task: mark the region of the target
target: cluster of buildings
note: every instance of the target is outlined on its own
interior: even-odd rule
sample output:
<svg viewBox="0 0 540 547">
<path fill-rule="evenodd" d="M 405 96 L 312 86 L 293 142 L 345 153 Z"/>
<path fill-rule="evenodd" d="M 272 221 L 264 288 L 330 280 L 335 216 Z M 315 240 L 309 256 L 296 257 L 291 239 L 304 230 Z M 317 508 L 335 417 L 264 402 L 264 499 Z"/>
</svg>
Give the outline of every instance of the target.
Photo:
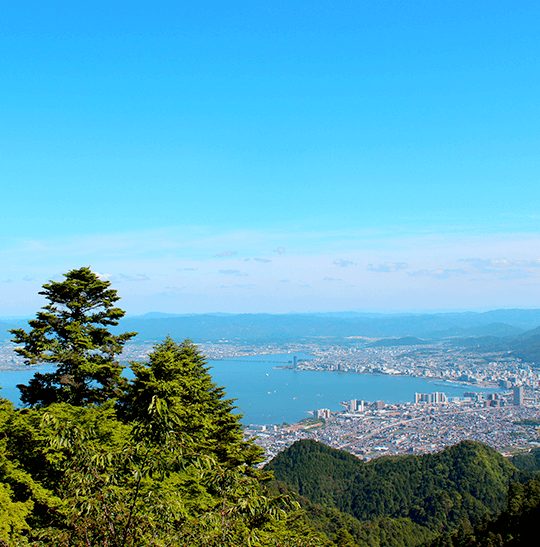
<svg viewBox="0 0 540 547">
<path fill-rule="evenodd" d="M 428 404 L 448 404 L 453 403 L 460 404 L 474 402 L 483 402 L 485 406 L 499 407 L 508 404 L 512 404 L 516 406 L 523 406 L 525 401 L 525 390 L 524 386 L 514 386 L 511 392 L 505 395 L 498 393 L 492 393 L 486 394 L 474 392 L 465 392 L 462 397 L 453 397 L 449 398 L 444 392 L 434 392 L 430 394 L 424 393 L 415 393 L 414 400 L 415 404 L 423 403 Z"/>
<path fill-rule="evenodd" d="M 415 393 L 414 400 L 415 404 L 419 403 L 436 404 L 448 404 L 449 400 L 445 393 L 439 392 L 435 392 L 430 394 L 422 393 Z"/>
<path fill-rule="evenodd" d="M 317 440 L 335 448 L 346 450 L 366 460 L 383 455 L 419 454 L 438 451 L 450 445 L 469 439 L 485 443 L 504 454 L 510 454 L 536 446 L 540 446 L 540 405 L 527 398 L 520 389 L 506 395 L 469 393 L 458 401 L 451 401 L 444 393 L 416 394 L 414 403 L 398 404 L 371 403 L 366 401 L 353 400 L 342 403 L 346 410 L 339 412 L 331 412 L 327 409 L 319 409 L 312 414 L 321 420 L 317 424 L 308 420 L 288 426 L 273 426 L 264 428 L 253 426 L 246 427 L 246 436 L 256 437 L 255 442 L 265 450 L 268 460 L 297 440 L 307 438 Z M 499 401 L 497 406 L 491 401 Z"/>
<path fill-rule="evenodd" d="M 540 368 L 524 362 L 507 352 L 480 352 L 472 348 L 462 348 L 448 342 L 438 342 L 431 344 L 391 347 L 369 347 L 359 343 L 344 346 L 326 345 L 308 345 L 301 350 L 312 354 L 315 358 L 308 360 L 298 360 L 296 370 L 316 370 L 346 373 L 363 373 L 410 376 L 505 389 L 515 386 L 525 386 L 540 389 Z"/>
<path fill-rule="evenodd" d="M 382 401 L 373 402 L 355 399 L 342 402 L 343 411 L 333 412 L 324 408 L 313 411 L 314 417 L 319 419 L 318 424 L 308 420 L 285 427 L 277 426 L 267 427 L 249 426 L 246 430 L 246 436 L 256 436 L 255 442 L 265 449 L 268 460 L 297 440 L 307 438 L 323 442 L 335 448 L 344 449 L 366 460 L 383 455 L 418 454 L 437 451 L 466 439 L 470 439 L 485 443 L 505 454 L 510 454 L 536 446 L 540 446 L 540 403 L 536 400 L 534 389 L 515 386 L 506 393 L 490 393 L 464 392 L 463 397 L 448 397 L 444 392 L 414 393 L 414 402 L 402 404 L 387 404 Z"/>
</svg>

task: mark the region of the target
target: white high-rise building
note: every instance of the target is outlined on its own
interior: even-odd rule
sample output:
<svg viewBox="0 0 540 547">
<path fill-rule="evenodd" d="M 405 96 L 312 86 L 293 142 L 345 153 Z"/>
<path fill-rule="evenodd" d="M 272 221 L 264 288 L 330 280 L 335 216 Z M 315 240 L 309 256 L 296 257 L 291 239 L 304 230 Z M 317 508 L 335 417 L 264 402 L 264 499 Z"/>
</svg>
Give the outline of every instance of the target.
<svg viewBox="0 0 540 547">
<path fill-rule="evenodd" d="M 364 410 L 364 401 L 362 400 L 353 399 L 349 401 L 349 405 L 348 405 L 350 413 L 351 412 L 363 412 Z"/>
<path fill-rule="evenodd" d="M 331 417 L 331 411 L 328 409 L 319 409 L 314 411 L 315 417 L 325 419 L 327 419 Z"/>
<path fill-rule="evenodd" d="M 515 386 L 513 389 L 513 404 L 517 406 L 521 406 L 523 405 L 524 393 L 523 386 Z"/>
<path fill-rule="evenodd" d="M 422 403 L 422 402 L 430 404 L 446 404 L 449 402 L 448 398 L 444 392 L 434 392 L 430 394 L 420 393 L 415 393 L 415 404 Z"/>
</svg>

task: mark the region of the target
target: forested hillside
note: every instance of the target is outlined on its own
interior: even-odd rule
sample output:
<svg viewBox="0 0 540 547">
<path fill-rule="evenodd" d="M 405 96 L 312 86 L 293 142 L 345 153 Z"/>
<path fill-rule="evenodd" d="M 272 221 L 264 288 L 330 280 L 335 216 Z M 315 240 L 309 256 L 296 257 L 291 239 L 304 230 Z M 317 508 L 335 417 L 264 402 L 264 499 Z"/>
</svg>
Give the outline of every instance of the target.
<svg viewBox="0 0 540 547">
<path fill-rule="evenodd" d="M 351 455 L 310 440 L 302 440 L 276 456 L 264 469 L 273 471 L 278 491 L 296 491 L 315 526 L 332 536 L 342 527 L 351 537 L 352 545 L 398 545 L 409 546 L 418 545 L 437 534 L 457 529 L 464 523 L 471 524 L 499 514 L 506 508 L 508 487 L 511 483 L 528 478 L 538 470 L 537 454 L 519 458 L 515 465 L 487 446 L 467 440 L 438 453 L 419 456 L 384 457 L 365 463 Z"/>
<path fill-rule="evenodd" d="M 507 547 L 537 545 L 537 526 L 540 515 L 540 479 L 535 478 L 524 484 L 512 484 L 509 490 L 507 509 L 494 519 L 485 519 L 474 527 L 463 525 L 455 532 L 442 534 L 425 547 L 493 547 L 506 546 Z"/>
</svg>

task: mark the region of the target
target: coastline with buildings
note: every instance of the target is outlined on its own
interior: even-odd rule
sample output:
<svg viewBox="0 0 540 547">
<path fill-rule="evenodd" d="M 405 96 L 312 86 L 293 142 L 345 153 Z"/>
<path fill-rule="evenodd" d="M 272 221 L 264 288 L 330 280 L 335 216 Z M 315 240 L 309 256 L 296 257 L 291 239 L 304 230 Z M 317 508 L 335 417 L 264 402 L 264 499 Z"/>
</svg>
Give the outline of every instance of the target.
<svg viewBox="0 0 540 547">
<path fill-rule="evenodd" d="M 343 448 L 366 460 L 382 455 L 415 454 L 435 451 L 465 439 L 473 439 L 489 445 L 505 454 L 528 449 L 539 442 L 540 408 L 540 369 L 505 352 L 480 352 L 442 342 L 419 346 L 372 348 L 358 342 L 336 345 L 317 342 L 278 344 L 245 344 L 224 342 L 199 344 L 199 348 L 207 357 L 216 382 L 225 386 L 228 396 L 231 387 L 220 381 L 220 374 L 251 369 L 256 370 L 263 385 L 275 386 L 281 372 L 293 373 L 298 389 L 297 402 L 297 419 L 285 424 L 270 412 L 267 420 L 246 424 L 245 433 L 247 437 L 255 437 L 269 459 L 298 439 L 307 438 L 318 440 L 336 448 Z M 308 398 L 302 399 L 302 390 L 309 391 L 314 372 L 317 378 L 350 379 L 378 379 L 382 382 L 416 378 L 439 388 L 429 392 L 415 391 L 400 394 L 401 403 L 394 392 L 371 402 L 354 396 L 354 382 L 343 382 L 350 385 L 351 398 L 330 400 L 326 397 L 324 406 L 307 406 Z M 29 368 L 13 352 L 12 344 L 5 343 L 0 349 L 4 371 L 32 372 L 35 367 Z M 145 360 L 154 345 L 149 342 L 127 345 L 121 360 L 125 363 Z M 267 404 L 271 410 L 276 401 L 277 391 L 269 388 L 262 403 Z M 312 418 L 299 419 L 309 412 Z"/>
<path fill-rule="evenodd" d="M 291 424 L 247 427 L 245 433 L 264 449 L 267 461 L 299 439 L 310 439 L 322 442 L 334 448 L 346 450 L 366 461 L 384 455 L 401 455 L 431 453 L 465 440 L 474 440 L 488 445 L 507 456 L 540 445 L 540 405 L 533 399 L 524 399 L 522 387 L 518 387 L 509 394 L 470 394 L 458 400 L 451 400 L 443 393 L 415 394 L 415 402 L 403 404 L 387 404 L 382 401 L 373 402 L 354 400 L 341 403 L 347 410 L 332 413 L 329 409 L 318 409 L 313 412 L 313 418 L 304 420 L 298 424 Z"/>
</svg>

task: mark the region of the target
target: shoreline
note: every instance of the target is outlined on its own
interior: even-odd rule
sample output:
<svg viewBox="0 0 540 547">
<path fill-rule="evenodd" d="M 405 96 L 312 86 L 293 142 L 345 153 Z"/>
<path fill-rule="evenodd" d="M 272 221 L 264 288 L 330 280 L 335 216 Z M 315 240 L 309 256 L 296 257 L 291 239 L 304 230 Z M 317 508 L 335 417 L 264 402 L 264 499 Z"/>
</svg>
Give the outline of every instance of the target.
<svg viewBox="0 0 540 547">
<path fill-rule="evenodd" d="M 423 379 L 435 383 L 436 386 L 438 381 L 442 387 L 449 385 L 455 387 L 472 387 L 483 388 L 492 390 L 509 391 L 495 384 L 485 384 L 453 380 L 446 380 L 439 378 L 426 377 L 426 376 L 410 374 L 388 374 L 377 372 L 359 372 L 347 370 L 348 371 L 311 369 L 295 369 L 289 365 L 284 365 L 282 366 L 276 366 L 272 369 L 290 370 L 294 370 L 298 372 L 318 372 L 336 374 L 370 375 L 371 376 L 413 378 Z"/>
</svg>

